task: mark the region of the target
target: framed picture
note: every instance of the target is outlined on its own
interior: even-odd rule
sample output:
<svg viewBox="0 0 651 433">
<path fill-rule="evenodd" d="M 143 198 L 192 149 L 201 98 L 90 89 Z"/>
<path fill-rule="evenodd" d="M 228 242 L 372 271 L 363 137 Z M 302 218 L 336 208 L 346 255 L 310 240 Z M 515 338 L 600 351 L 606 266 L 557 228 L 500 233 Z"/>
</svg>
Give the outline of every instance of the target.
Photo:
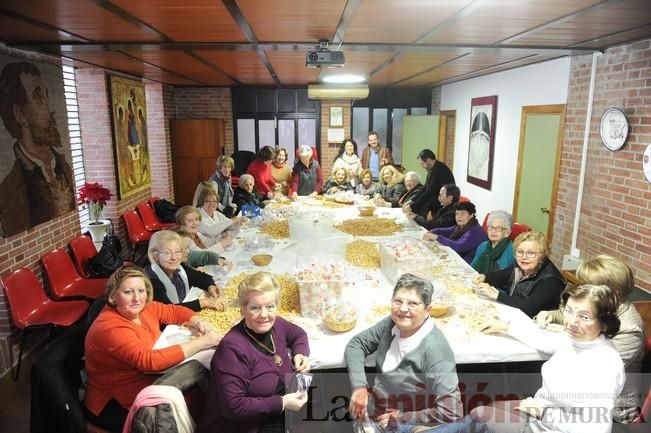
<svg viewBox="0 0 651 433">
<path fill-rule="evenodd" d="M 471 100 L 470 123 L 470 132 L 468 154 L 467 177 L 468 182 L 479 186 L 491 191 L 494 156 L 495 127 L 496 123 L 497 96 L 490 96 L 488 97 L 474 98 Z"/>
<path fill-rule="evenodd" d="M 114 75 L 108 75 L 114 152 L 116 164 L 116 170 L 119 198 L 123 199 L 151 186 L 151 174 L 147 135 L 147 115 L 144 86 L 142 82 Z"/>
<path fill-rule="evenodd" d="M 343 127 L 344 123 L 343 122 L 343 107 L 330 107 L 330 117 L 329 126 L 332 127 Z"/>
</svg>

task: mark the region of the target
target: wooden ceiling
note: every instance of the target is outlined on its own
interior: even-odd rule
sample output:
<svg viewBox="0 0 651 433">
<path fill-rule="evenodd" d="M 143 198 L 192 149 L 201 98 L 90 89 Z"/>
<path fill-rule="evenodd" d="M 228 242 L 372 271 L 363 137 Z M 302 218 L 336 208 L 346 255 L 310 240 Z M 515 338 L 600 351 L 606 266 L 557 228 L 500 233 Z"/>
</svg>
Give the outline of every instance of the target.
<svg viewBox="0 0 651 433">
<path fill-rule="evenodd" d="M 651 0 L 226 0 L 0 0 L 0 40 L 9 46 L 60 55 L 72 59 L 77 66 L 97 65 L 120 72 L 180 86 L 302 86 L 320 81 L 324 74 L 359 73 L 366 75 L 371 86 L 434 86 L 568 55 L 583 54 L 651 36 Z M 306 51 L 317 47 L 320 39 L 331 40 L 330 48 L 341 47 L 346 57 L 346 65 L 340 69 L 309 70 L 305 65 Z"/>
</svg>

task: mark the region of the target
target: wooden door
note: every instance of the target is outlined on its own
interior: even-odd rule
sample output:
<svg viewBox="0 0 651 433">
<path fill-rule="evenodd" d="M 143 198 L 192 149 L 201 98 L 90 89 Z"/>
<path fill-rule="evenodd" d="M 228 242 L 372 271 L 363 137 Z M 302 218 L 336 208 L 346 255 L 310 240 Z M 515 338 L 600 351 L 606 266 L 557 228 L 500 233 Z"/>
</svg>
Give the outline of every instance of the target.
<svg viewBox="0 0 651 433">
<path fill-rule="evenodd" d="M 185 120 L 171 120 L 171 137 L 173 172 L 175 200 L 177 205 L 190 205 L 197 186 L 201 181 L 206 180 L 214 173 L 217 158 L 224 153 L 225 133 L 223 119 L 185 119 Z"/>
<path fill-rule="evenodd" d="M 560 163 L 561 146 L 565 115 L 565 105 L 546 105 L 544 106 L 528 106 L 522 108 L 519 150 L 513 213 L 514 221 L 526 224 L 546 235 L 550 241 L 556 200 L 558 175 Z"/>
<path fill-rule="evenodd" d="M 455 128 L 456 124 L 456 110 L 440 111 L 439 141 L 438 148 L 436 151 L 436 155 L 437 159 L 443 161 L 452 171 L 454 160 Z"/>
</svg>

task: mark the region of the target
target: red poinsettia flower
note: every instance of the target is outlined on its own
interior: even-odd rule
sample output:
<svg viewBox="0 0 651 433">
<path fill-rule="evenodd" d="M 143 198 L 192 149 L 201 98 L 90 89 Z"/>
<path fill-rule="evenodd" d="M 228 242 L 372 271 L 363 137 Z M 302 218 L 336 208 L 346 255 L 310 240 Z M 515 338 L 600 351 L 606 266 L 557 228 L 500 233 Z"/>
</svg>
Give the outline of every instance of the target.
<svg viewBox="0 0 651 433">
<path fill-rule="evenodd" d="M 103 207 L 113 195 L 110 190 L 104 187 L 98 183 L 90 183 L 86 182 L 84 186 L 79 189 L 78 200 L 78 205 L 95 203 Z"/>
</svg>

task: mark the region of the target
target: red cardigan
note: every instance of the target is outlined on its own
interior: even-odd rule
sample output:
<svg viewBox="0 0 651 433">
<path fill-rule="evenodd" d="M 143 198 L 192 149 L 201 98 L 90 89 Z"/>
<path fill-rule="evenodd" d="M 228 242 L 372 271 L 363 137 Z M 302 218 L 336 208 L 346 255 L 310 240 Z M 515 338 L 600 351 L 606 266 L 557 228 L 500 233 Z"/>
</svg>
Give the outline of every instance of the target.
<svg viewBox="0 0 651 433">
<path fill-rule="evenodd" d="M 119 314 L 113 307 L 105 306 L 88 331 L 85 342 L 85 364 L 88 376 L 87 390 L 85 396 L 85 405 L 94 415 L 99 415 L 110 399 L 115 399 L 125 409 L 129 409 L 139 391 L 155 382 L 158 376 L 143 372 L 158 372 L 169 368 L 184 360 L 184 355 L 180 345 L 175 345 L 159 350 L 151 350 L 161 333 L 159 324 L 180 324 L 186 322 L 196 314 L 188 308 L 175 305 L 166 305 L 156 302 L 148 303 L 139 316 L 142 325 L 137 324 Z"/>
<path fill-rule="evenodd" d="M 267 194 L 271 191 L 273 194 L 276 183 L 272 176 L 271 164 L 265 164 L 262 160 L 256 159 L 248 166 L 247 173 L 253 176 L 255 180 L 255 188 L 264 199 L 268 199 Z"/>
</svg>

